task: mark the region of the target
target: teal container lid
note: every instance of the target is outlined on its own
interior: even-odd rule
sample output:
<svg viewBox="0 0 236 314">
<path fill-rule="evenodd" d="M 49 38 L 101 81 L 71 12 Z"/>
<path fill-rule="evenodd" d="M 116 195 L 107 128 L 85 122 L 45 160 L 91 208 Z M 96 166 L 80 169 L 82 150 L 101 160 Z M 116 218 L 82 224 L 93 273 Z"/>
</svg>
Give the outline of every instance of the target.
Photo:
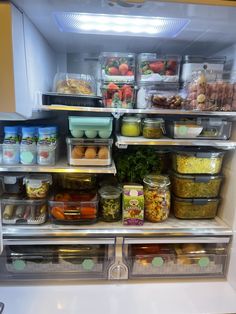
<svg viewBox="0 0 236 314">
<path fill-rule="evenodd" d="M 112 128 L 112 124 L 113 118 L 111 117 L 77 117 L 69 116 L 69 129 L 72 130 L 75 128 L 78 129 L 82 130 L 89 129 L 95 129 L 93 130 Z"/>
</svg>

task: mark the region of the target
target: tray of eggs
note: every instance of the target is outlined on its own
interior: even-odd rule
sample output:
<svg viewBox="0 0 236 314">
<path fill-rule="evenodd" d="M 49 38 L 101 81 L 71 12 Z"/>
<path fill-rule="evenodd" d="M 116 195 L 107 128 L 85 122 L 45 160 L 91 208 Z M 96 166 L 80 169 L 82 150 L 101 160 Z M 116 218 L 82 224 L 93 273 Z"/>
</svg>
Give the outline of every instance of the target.
<svg viewBox="0 0 236 314">
<path fill-rule="evenodd" d="M 66 140 L 67 144 L 68 160 L 69 165 L 80 166 L 109 166 L 111 163 L 111 149 L 113 141 L 112 139 L 104 140 L 100 139 L 92 140 L 83 139 L 67 138 Z"/>
</svg>

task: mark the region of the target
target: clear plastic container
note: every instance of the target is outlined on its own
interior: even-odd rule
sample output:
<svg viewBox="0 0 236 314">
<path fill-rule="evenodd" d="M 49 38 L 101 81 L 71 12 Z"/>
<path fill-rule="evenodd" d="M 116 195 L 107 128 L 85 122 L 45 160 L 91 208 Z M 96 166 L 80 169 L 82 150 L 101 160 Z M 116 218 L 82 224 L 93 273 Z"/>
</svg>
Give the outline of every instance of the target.
<svg viewBox="0 0 236 314">
<path fill-rule="evenodd" d="M 104 139 L 106 139 L 110 137 L 112 132 L 112 128 L 113 118 L 111 117 L 81 117 L 69 116 L 69 128 L 71 133 L 73 137 L 77 138 L 81 138 L 85 137 L 90 138 L 94 138 L 98 137 Z"/>
<path fill-rule="evenodd" d="M 29 175 L 24 178 L 24 183 L 26 187 L 26 193 L 29 198 L 36 199 L 43 199 L 47 197 L 49 192 L 50 185 L 52 184 L 52 176 L 48 174 L 36 174 L 34 175 Z"/>
<path fill-rule="evenodd" d="M 172 202 L 174 213 L 177 218 L 186 219 L 203 219 L 214 218 L 216 215 L 218 207 L 220 200 L 219 198 L 215 198 L 211 199 L 211 198 L 202 199 L 196 198 L 198 199 L 188 199 L 178 198 L 174 196 L 172 198 Z"/>
<path fill-rule="evenodd" d="M 44 145 L 38 144 L 37 147 L 37 163 L 40 165 L 44 165 L 46 166 L 51 165 L 55 165 L 56 161 L 56 149 L 57 149 L 56 145 Z"/>
<path fill-rule="evenodd" d="M 131 137 L 135 137 L 140 136 L 141 132 L 141 119 L 140 117 L 132 116 L 126 116 L 128 117 L 123 117 L 121 124 L 121 135 L 124 136 Z"/>
<path fill-rule="evenodd" d="M 170 209 L 170 181 L 168 176 L 160 175 L 148 175 L 143 178 L 144 186 L 144 190 L 145 212 L 145 220 L 152 222 L 158 222 L 166 220 L 168 217 Z"/>
<path fill-rule="evenodd" d="M 179 90 L 179 85 L 173 84 L 163 84 L 160 86 L 155 86 L 151 89 L 148 91 L 148 95 L 150 106 L 151 107 L 159 108 L 164 109 L 177 109 L 179 110 L 185 107 L 185 99 L 180 95 Z"/>
<path fill-rule="evenodd" d="M 121 195 L 122 191 L 120 188 L 112 186 L 103 186 L 103 187 L 99 189 L 100 200 L 100 204 L 101 216 L 103 220 L 108 222 L 119 221 L 121 218 Z"/>
<path fill-rule="evenodd" d="M 2 162 L 3 164 L 12 165 L 18 164 L 20 161 L 20 144 L 16 143 L 18 144 L 2 144 Z"/>
<path fill-rule="evenodd" d="M 49 126 L 45 127 L 38 127 L 38 132 L 37 130 L 38 138 L 38 144 L 41 145 L 56 145 L 57 143 L 57 135 L 58 131 L 56 126 Z"/>
<path fill-rule="evenodd" d="M 208 176 L 198 175 L 181 175 L 173 172 L 171 176 L 172 190 L 176 197 L 185 198 L 211 198 L 218 197 L 220 190 L 220 188 L 223 177 L 222 175 L 212 176 L 206 175 Z"/>
<path fill-rule="evenodd" d="M 77 191 L 76 193 L 70 192 L 65 192 L 61 191 L 54 195 L 49 202 L 49 209 L 51 220 L 56 223 L 61 224 L 91 224 L 96 222 L 98 217 L 98 202 L 97 195 L 93 193 L 86 193 L 82 194 Z"/>
<path fill-rule="evenodd" d="M 92 76 L 85 74 L 63 73 L 57 73 L 55 76 L 53 86 L 53 91 L 57 93 L 64 94 L 69 94 L 88 95 L 96 95 L 96 82 L 93 76 Z"/>
<path fill-rule="evenodd" d="M 25 224 L 34 225 L 41 224 L 45 222 L 47 217 L 47 204 L 46 200 L 39 200 L 17 199 L 13 199 L 3 196 L 1 200 L 2 216 L 3 220 L 3 224 Z"/>
<path fill-rule="evenodd" d="M 232 122 L 226 120 L 221 118 L 196 118 L 192 119 L 171 121 L 166 121 L 166 128 L 168 136 L 174 138 L 184 138 L 213 139 L 220 139 L 225 140 L 230 139 L 232 126 Z"/>
<path fill-rule="evenodd" d="M 58 182 L 64 189 L 73 190 L 90 190 L 95 188 L 96 186 L 96 177 L 97 176 L 88 174 L 72 173 L 66 173 L 64 174 L 59 174 L 59 177 Z"/>
<path fill-rule="evenodd" d="M 143 122 L 142 133 L 143 133 L 143 137 L 153 139 L 157 139 L 162 137 L 164 132 L 165 132 L 164 124 L 164 120 L 163 119 L 145 118 Z"/>
<path fill-rule="evenodd" d="M 142 53 L 138 55 L 138 80 L 141 82 L 162 82 L 175 83 L 179 81 L 180 60 L 180 56 L 159 56 L 154 53 Z"/>
<path fill-rule="evenodd" d="M 219 174 L 221 170 L 223 159 L 225 152 L 221 151 L 205 149 L 199 149 L 185 148 L 184 150 L 178 151 L 172 153 L 172 163 L 173 169 L 177 172 L 181 174 Z"/>
<path fill-rule="evenodd" d="M 134 107 L 135 101 L 135 89 L 134 85 L 126 84 L 120 84 L 112 82 L 108 83 L 110 84 L 103 84 L 101 89 L 104 107 L 113 108 L 120 108 L 131 109 Z"/>
<path fill-rule="evenodd" d="M 19 127 L 17 126 L 5 126 L 4 129 L 4 139 L 3 143 L 6 144 L 18 144 L 19 142 Z"/>
<path fill-rule="evenodd" d="M 23 183 L 24 175 L 20 174 L 16 174 L 12 173 L 13 174 L 4 174 L 0 175 L 0 181 L 2 185 L 3 189 L 3 192 L 9 194 L 20 194 L 24 192 L 24 185 Z"/>
<path fill-rule="evenodd" d="M 20 144 L 20 163 L 21 163 L 25 165 L 31 165 L 36 164 L 37 160 L 37 148 L 36 143 L 31 143 L 33 144 Z"/>
<path fill-rule="evenodd" d="M 112 161 L 111 156 L 111 149 L 113 141 L 112 139 L 107 140 L 99 139 L 92 140 L 82 139 L 66 138 L 67 146 L 67 151 L 68 161 L 69 165 L 80 166 L 106 166 L 110 165 Z"/>
<path fill-rule="evenodd" d="M 133 53 L 129 53 L 107 52 L 103 52 L 100 56 L 101 67 L 102 71 L 102 80 L 108 82 L 134 82 L 135 80 L 135 56 Z"/>
</svg>

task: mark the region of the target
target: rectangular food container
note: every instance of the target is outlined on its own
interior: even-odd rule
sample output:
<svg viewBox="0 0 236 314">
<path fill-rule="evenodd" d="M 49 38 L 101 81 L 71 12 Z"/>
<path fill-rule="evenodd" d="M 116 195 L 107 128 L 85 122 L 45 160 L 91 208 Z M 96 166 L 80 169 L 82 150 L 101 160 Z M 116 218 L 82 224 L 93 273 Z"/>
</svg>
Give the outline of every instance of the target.
<svg viewBox="0 0 236 314">
<path fill-rule="evenodd" d="M 86 107 L 103 107 L 102 104 L 102 97 L 94 95 L 88 95 L 68 94 L 64 94 L 52 92 L 48 93 L 46 93 L 42 94 L 42 105 L 48 106 L 53 105 L 75 106 Z"/>
<path fill-rule="evenodd" d="M 190 243 L 176 244 L 167 244 L 159 243 L 157 244 L 129 244 L 124 250 L 125 260 L 129 267 L 129 279 L 156 277 L 156 278 L 167 277 L 224 277 L 226 268 L 227 254 L 227 246 L 225 243 L 215 244 Z"/>
<path fill-rule="evenodd" d="M 180 198 L 173 196 L 172 199 L 172 205 L 174 212 L 174 213 L 177 218 L 186 219 L 203 219 L 214 218 L 216 215 L 218 207 L 220 200 L 219 198 L 213 198 L 199 199 L 201 198 L 192 199 Z"/>
<path fill-rule="evenodd" d="M 63 188 L 69 190 L 90 190 L 95 188 L 96 186 L 96 175 L 87 174 L 73 173 L 61 173 L 63 174 L 58 174 L 58 184 Z"/>
<path fill-rule="evenodd" d="M 212 175 L 183 175 L 172 172 L 171 177 L 172 188 L 172 192 L 178 197 L 183 198 L 211 198 L 219 196 L 220 188 L 223 177 L 222 175 L 210 176 Z"/>
<path fill-rule="evenodd" d="M 108 82 L 129 82 L 131 83 L 135 81 L 135 54 L 131 53 L 108 52 L 102 52 L 99 58 L 100 59 L 102 74 L 101 72 L 102 79 L 103 81 Z"/>
<path fill-rule="evenodd" d="M 64 73 L 57 73 L 54 78 L 53 87 L 53 92 L 61 94 L 82 95 L 96 95 L 96 82 L 94 77 L 86 74 Z"/>
<path fill-rule="evenodd" d="M 113 118 L 111 117 L 85 117 L 69 116 L 69 129 L 71 133 L 72 136 L 76 138 L 83 138 L 83 137 L 92 139 L 98 137 L 104 139 L 106 139 L 110 137 L 112 132 Z"/>
<path fill-rule="evenodd" d="M 142 53 L 138 55 L 138 82 L 164 82 L 168 83 L 179 82 L 180 61 L 182 59 L 178 56 L 159 56 L 154 53 Z"/>
<path fill-rule="evenodd" d="M 65 192 L 61 191 L 56 194 L 50 199 L 49 204 L 49 211 L 52 222 L 59 224 L 92 224 L 96 222 L 98 217 L 98 199 L 96 193 L 87 193 L 69 192 Z"/>
<path fill-rule="evenodd" d="M 130 84 L 120 84 L 112 82 L 108 83 L 109 84 L 104 83 L 101 88 L 103 103 L 104 107 L 111 108 L 118 108 L 131 109 L 134 107 L 135 101 L 135 97 L 136 93 L 135 86 Z"/>
<path fill-rule="evenodd" d="M 181 81 L 183 82 L 187 82 L 191 81 L 192 77 L 192 73 L 197 71 L 208 70 L 207 79 L 213 81 L 216 79 L 216 74 L 218 79 L 221 79 L 223 75 L 223 71 L 225 62 L 226 61 L 226 57 L 213 57 L 193 56 L 188 55 L 184 56 L 183 61 L 181 73 Z"/>
<path fill-rule="evenodd" d="M 172 153 L 172 166 L 175 171 L 181 174 L 219 174 L 221 170 L 223 159 L 225 152 L 219 150 L 201 149 L 185 148 L 185 149 L 178 151 Z"/>
<path fill-rule="evenodd" d="M 80 166 L 108 166 L 112 163 L 111 153 L 111 149 L 113 141 L 112 139 L 106 140 L 98 139 L 92 140 L 82 139 L 66 138 L 67 146 L 67 151 L 68 161 L 69 165 Z"/>
<path fill-rule="evenodd" d="M 3 254 L 5 258 L 6 275 L 1 273 L 0 277 L 7 276 L 7 279 L 24 279 L 28 278 L 32 279 L 45 279 L 47 280 L 51 278 L 82 279 L 107 279 L 107 268 L 114 258 L 114 246 L 111 244 L 67 244 L 48 244 L 46 245 L 16 245 L 6 246 Z"/>
<path fill-rule="evenodd" d="M 3 193 L 12 194 L 20 194 L 24 192 L 24 185 L 23 183 L 24 175 L 20 174 L 16 174 L 12 173 L 13 174 L 4 174 L 0 175 L 0 184 L 2 185 L 2 189 Z"/>
<path fill-rule="evenodd" d="M 166 129 L 168 137 L 177 138 L 188 138 L 192 139 L 196 138 L 201 139 L 221 139 L 225 140 L 230 138 L 232 126 L 232 122 L 225 120 L 221 118 L 198 118 L 194 119 L 190 119 L 171 121 L 166 121 Z"/>
<path fill-rule="evenodd" d="M 18 224 L 22 224 L 35 225 L 42 224 L 46 221 L 47 215 L 47 202 L 45 199 L 41 200 L 36 200 L 12 198 L 3 196 L 1 201 L 2 219 L 3 224 L 9 224 L 13 225 Z"/>
</svg>

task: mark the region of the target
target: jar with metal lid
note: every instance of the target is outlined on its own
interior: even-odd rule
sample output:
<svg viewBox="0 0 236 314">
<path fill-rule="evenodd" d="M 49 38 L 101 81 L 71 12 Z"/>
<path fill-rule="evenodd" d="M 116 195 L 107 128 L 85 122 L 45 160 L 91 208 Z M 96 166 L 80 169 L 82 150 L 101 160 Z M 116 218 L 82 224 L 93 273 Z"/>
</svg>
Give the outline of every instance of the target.
<svg viewBox="0 0 236 314">
<path fill-rule="evenodd" d="M 145 220 L 152 222 L 158 222 L 166 220 L 169 214 L 170 208 L 170 181 L 168 176 L 160 175 L 148 175 L 143 178 L 144 186 L 144 191 L 145 213 Z"/>
<path fill-rule="evenodd" d="M 143 122 L 143 137 L 152 139 L 156 139 L 161 138 L 164 132 L 164 120 L 162 119 L 157 119 L 145 118 Z"/>
<path fill-rule="evenodd" d="M 99 189 L 100 201 L 100 205 L 101 215 L 103 220 L 109 222 L 117 221 L 121 219 L 121 195 L 122 191 L 120 188 L 113 186 L 103 186 L 103 187 Z"/>
<path fill-rule="evenodd" d="M 129 117 L 124 117 L 122 120 L 121 131 L 121 135 L 129 137 L 133 137 L 140 136 L 141 132 L 141 118 L 136 116 L 131 116 Z"/>
</svg>

